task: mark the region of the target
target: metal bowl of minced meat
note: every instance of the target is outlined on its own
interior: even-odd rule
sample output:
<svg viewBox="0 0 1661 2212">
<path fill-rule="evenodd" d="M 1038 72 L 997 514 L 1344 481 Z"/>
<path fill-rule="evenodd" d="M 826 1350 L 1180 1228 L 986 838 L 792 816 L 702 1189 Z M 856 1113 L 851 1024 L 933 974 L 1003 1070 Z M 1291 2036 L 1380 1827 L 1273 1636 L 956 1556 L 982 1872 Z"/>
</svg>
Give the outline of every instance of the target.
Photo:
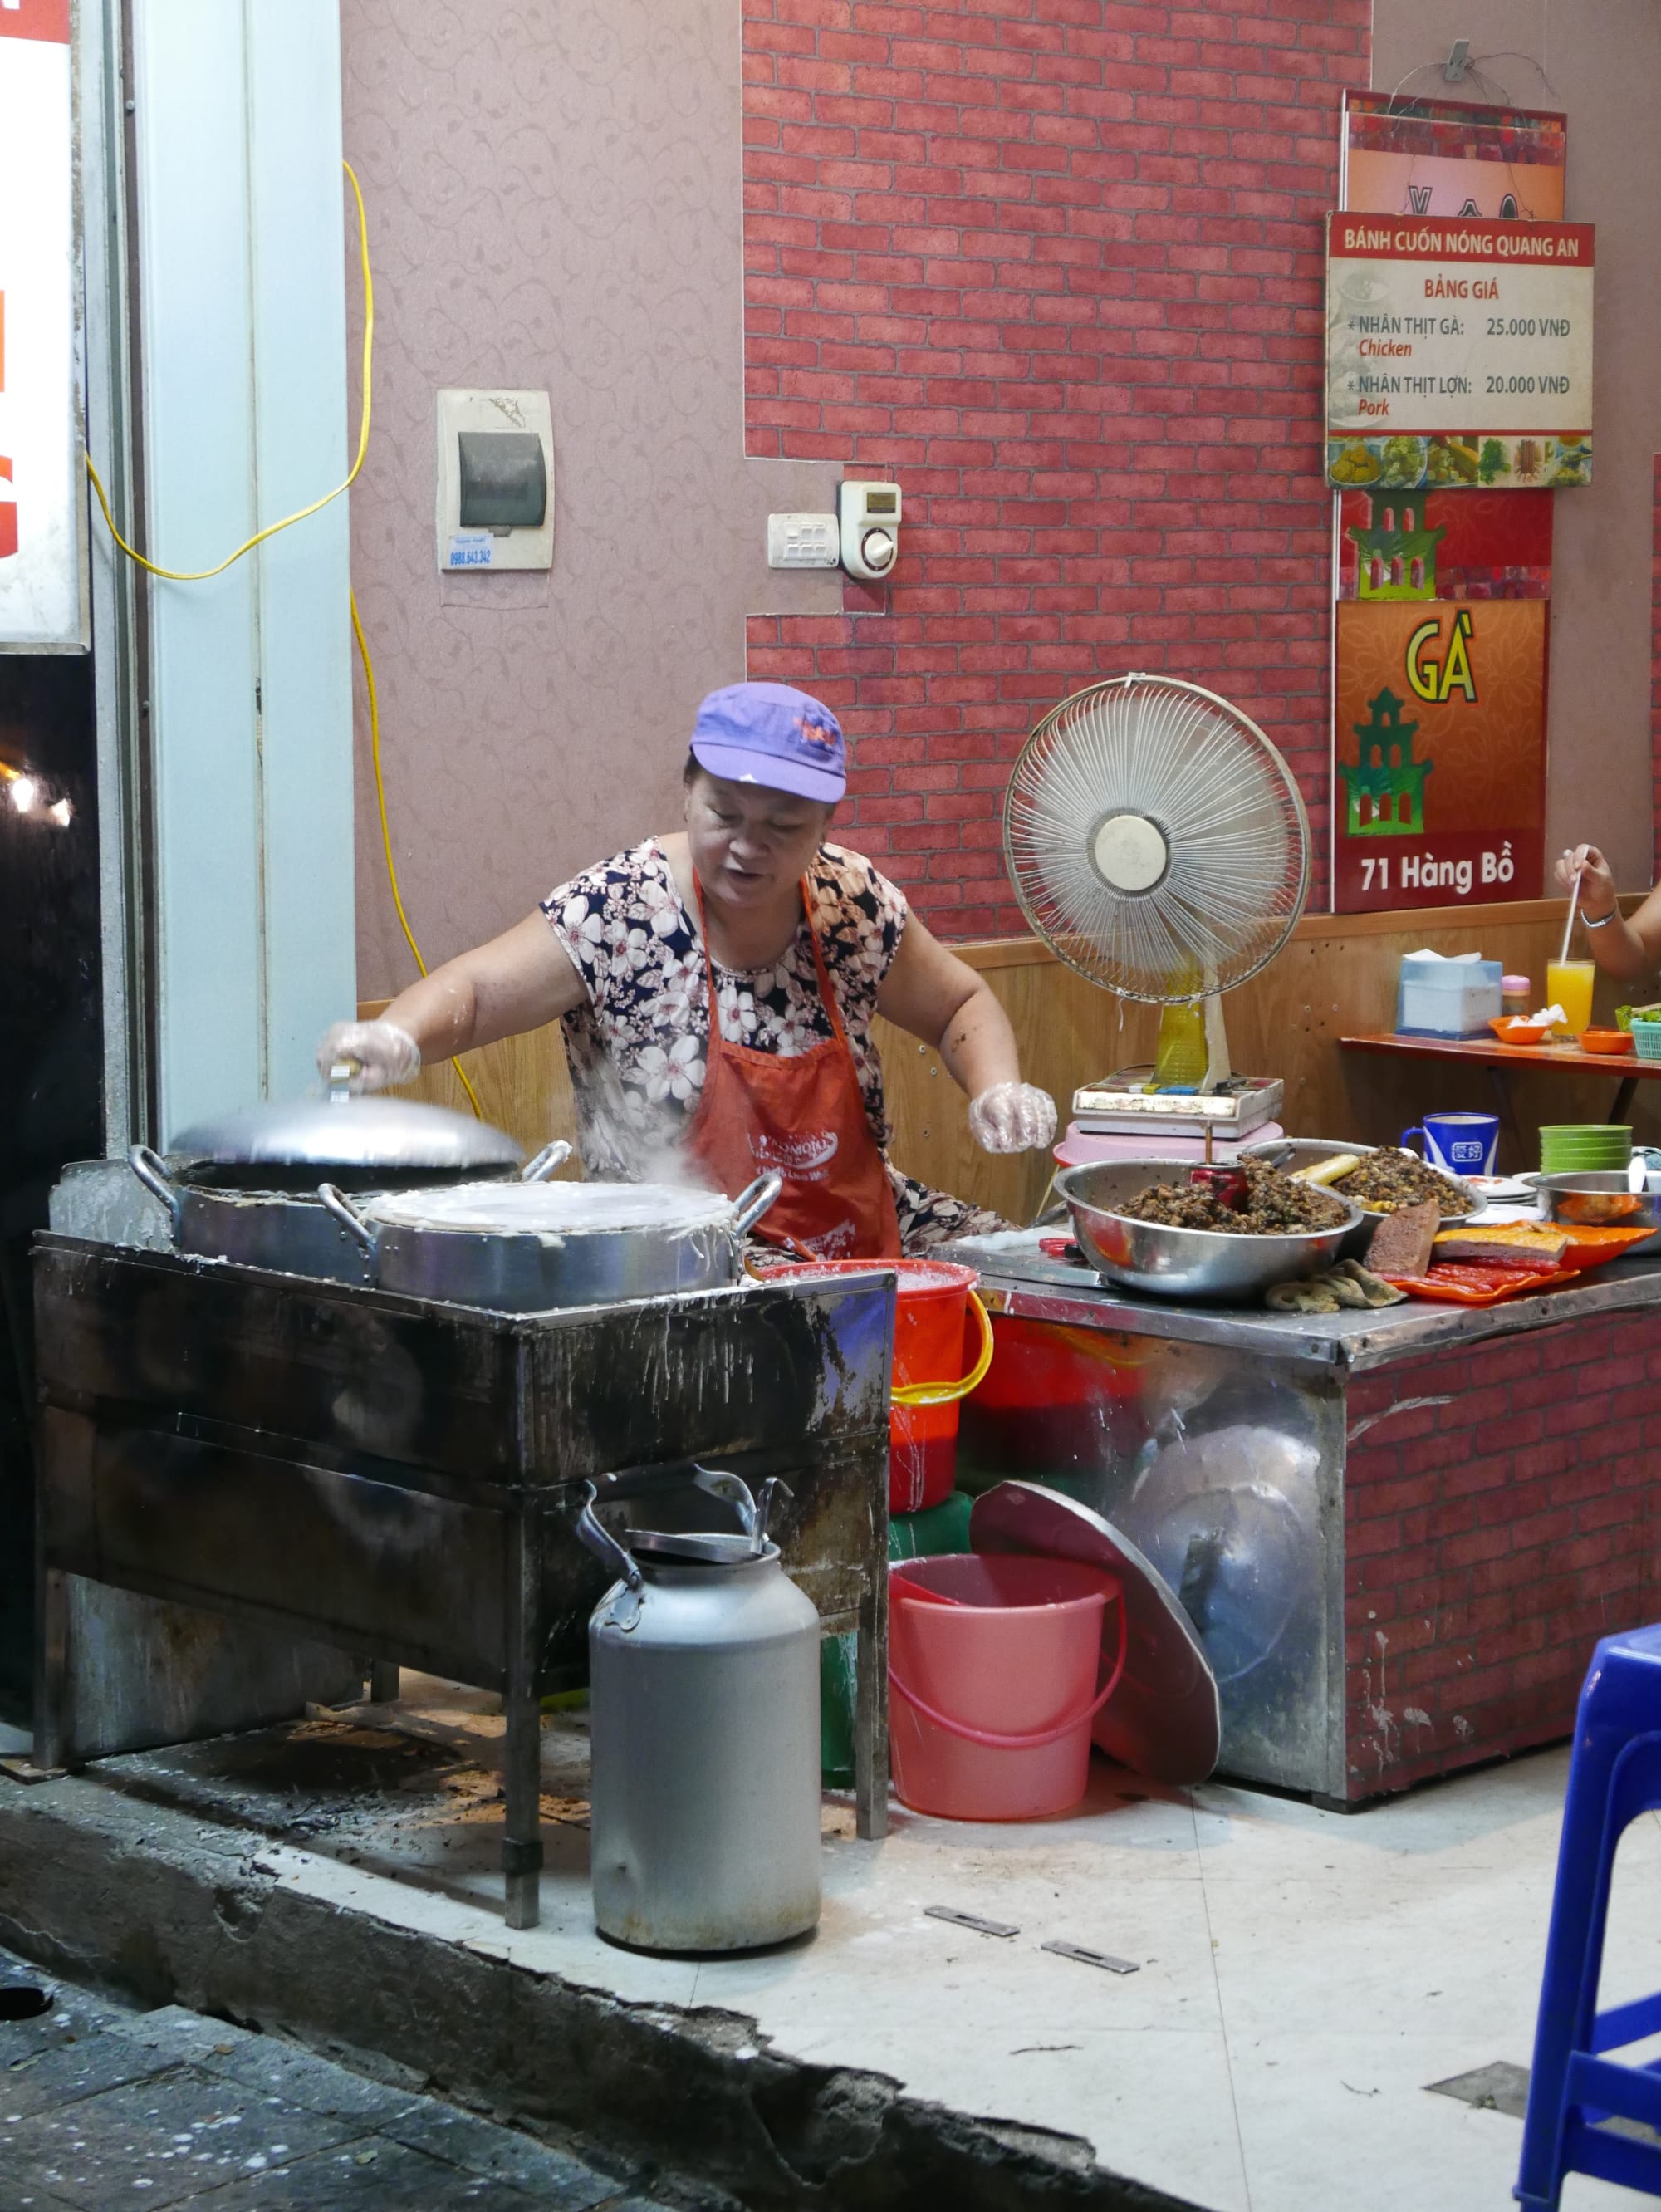
<svg viewBox="0 0 1661 2212">
<path fill-rule="evenodd" d="M 1261 1159 L 1300 1178 L 1343 1156 L 1355 1163 L 1349 1171 L 1325 1183 L 1335 1195 L 1354 1199 L 1373 1225 L 1399 1206 L 1434 1197 L 1444 1223 L 1456 1223 L 1482 1212 L 1483 1197 L 1455 1177 L 1430 1166 L 1409 1149 L 1318 1139 L 1280 1138 L 1241 1148 L 1241 1159 Z"/>
<path fill-rule="evenodd" d="M 1125 1207 L 1159 1208 L 1158 1192 L 1183 1192 L 1190 1186 L 1192 1161 L 1149 1158 L 1068 1168 L 1057 1176 L 1055 1187 L 1069 1206 L 1076 1237 L 1088 1261 L 1111 1283 L 1160 1297 L 1253 1304 L 1276 1284 L 1310 1276 L 1331 1267 L 1362 1215 L 1355 1201 L 1301 1185 L 1261 1163 L 1245 1163 L 1258 1206 L 1249 1227 L 1191 1226 L 1175 1220 L 1140 1218 Z M 1267 1225 L 1292 1215 L 1301 1225 Z"/>
</svg>

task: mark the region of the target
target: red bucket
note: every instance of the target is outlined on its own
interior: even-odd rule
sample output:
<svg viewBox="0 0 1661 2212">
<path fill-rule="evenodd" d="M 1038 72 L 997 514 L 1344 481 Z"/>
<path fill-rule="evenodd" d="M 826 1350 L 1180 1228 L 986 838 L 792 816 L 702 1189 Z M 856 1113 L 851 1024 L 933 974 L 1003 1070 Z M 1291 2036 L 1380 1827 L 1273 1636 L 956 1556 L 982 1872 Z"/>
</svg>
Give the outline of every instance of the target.
<svg viewBox="0 0 1661 2212">
<path fill-rule="evenodd" d="M 1125 1615 L 1116 1577 L 1086 1563 L 1046 1557 L 993 1554 L 937 1557 L 896 1563 L 890 1570 L 890 1735 L 895 1790 L 903 1802 L 920 1812 L 961 1820 L 1013 1820 L 1052 1816 L 1076 1804 L 1087 1789 L 1092 1721 L 1120 1680 L 1125 1653 Z M 1105 1685 L 1098 1689 L 1105 1607 L 1112 1601 L 1118 1614 L 1118 1656 Z"/>
<path fill-rule="evenodd" d="M 765 1269 L 768 1280 L 810 1280 L 892 1266 L 898 1274 L 893 1380 L 895 1395 L 890 1414 L 890 1512 L 906 1515 L 942 1504 L 955 1487 L 960 1401 L 985 1376 L 991 1358 L 992 1331 L 978 1299 L 973 1304 L 983 1334 L 978 1358 L 966 1351 L 967 1322 L 978 1274 L 968 1267 L 921 1257 L 882 1261 L 848 1260 L 794 1263 Z M 920 1402 L 904 1403 L 901 1393 L 916 1392 Z"/>
</svg>

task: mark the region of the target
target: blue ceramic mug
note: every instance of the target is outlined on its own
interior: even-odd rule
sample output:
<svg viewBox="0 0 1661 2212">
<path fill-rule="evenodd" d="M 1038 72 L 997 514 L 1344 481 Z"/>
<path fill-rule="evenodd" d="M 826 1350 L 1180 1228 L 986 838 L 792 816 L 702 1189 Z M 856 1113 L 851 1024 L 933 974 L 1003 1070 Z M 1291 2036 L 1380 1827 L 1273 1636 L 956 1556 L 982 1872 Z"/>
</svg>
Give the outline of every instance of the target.
<svg viewBox="0 0 1661 2212">
<path fill-rule="evenodd" d="M 1490 1176 L 1494 1173 L 1499 1133 L 1499 1118 L 1491 1113 L 1456 1113 L 1427 1114 L 1423 1124 L 1403 1131 L 1400 1144 L 1409 1149 L 1411 1138 L 1422 1138 L 1427 1164 L 1452 1176 L 1465 1177 Z"/>
</svg>

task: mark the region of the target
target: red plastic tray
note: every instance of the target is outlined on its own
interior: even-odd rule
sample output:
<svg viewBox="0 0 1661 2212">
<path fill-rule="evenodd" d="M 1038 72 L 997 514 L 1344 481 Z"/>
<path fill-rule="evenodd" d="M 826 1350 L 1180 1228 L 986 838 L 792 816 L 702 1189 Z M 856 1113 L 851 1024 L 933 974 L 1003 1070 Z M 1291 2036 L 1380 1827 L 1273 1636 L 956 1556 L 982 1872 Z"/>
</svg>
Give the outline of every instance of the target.
<svg viewBox="0 0 1661 2212">
<path fill-rule="evenodd" d="M 1514 1267 L 1494 1267 L 1455 1263 L 1438 1263 L 1427 1276 L 1385 1274 L 1383 1279 L 1410 1296 L 1433 1301 L 1482 1307 L 1575 1279 L 1581 1269 L 1574 1267 L 1544 1270 L 1527 1270 Z"/>
</svg>

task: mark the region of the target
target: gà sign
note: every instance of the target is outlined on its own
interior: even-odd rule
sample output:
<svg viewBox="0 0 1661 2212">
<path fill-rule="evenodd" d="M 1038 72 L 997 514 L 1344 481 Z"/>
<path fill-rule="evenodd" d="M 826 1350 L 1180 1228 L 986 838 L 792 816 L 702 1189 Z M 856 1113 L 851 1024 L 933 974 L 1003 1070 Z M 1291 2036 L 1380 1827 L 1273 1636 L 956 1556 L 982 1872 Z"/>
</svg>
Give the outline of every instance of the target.
<svg viewBox="0 0 1661 2212">
<path fill-rule="evenodd" d="M 1458 602 L 1349 600 L 1338 602 L 1334 768 L 1333 874 L 1336 911 L 1348 912 L 1540 896 L 1543 887 L 1544 715 L 1544 599 Z"/>
<path fill-rule="evenodd" d="M 0 0 L 0 648 L 31 652 L 83 649 L 87 647 L 86 515 L 79 407 L 76 310 L 78 291 L 72 198 L 72 118 L 69 0 Z"/>
</svg>

